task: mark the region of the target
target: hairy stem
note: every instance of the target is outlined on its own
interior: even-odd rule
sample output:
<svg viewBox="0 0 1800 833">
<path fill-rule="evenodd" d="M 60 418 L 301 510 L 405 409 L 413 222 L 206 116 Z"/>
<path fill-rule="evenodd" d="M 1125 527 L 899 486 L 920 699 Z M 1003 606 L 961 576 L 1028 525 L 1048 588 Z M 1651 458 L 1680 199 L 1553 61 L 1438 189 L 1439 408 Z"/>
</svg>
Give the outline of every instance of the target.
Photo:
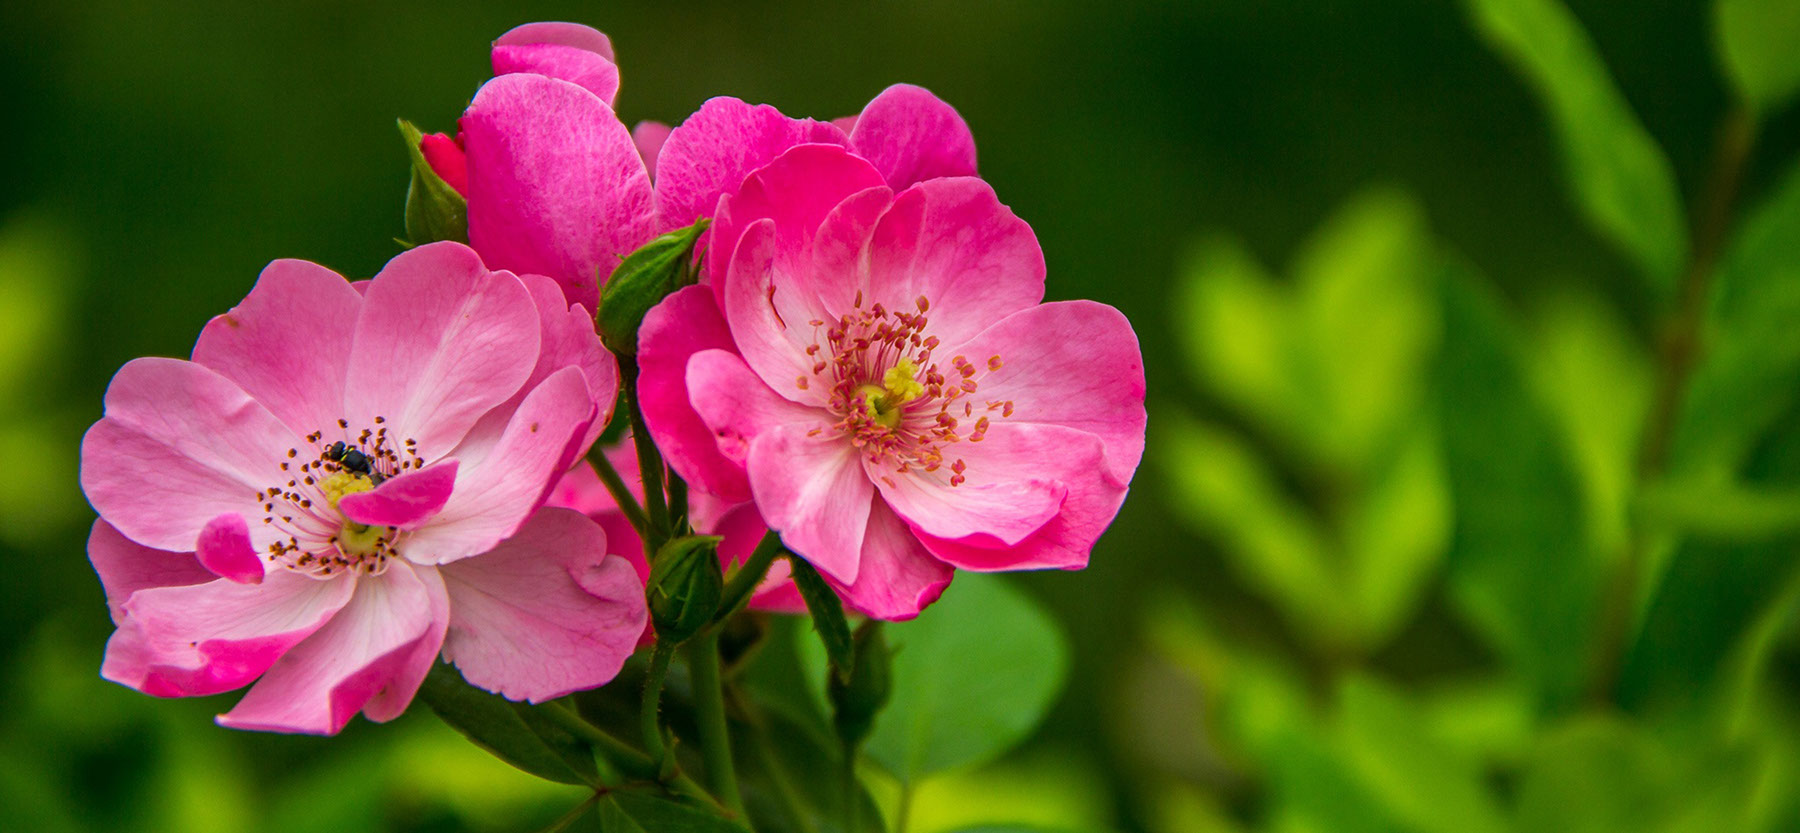
<svg viewBox="0 0 1800 833">
<path fill-rule="evenodd" d="M 655 553 L 668 538 L 671 530 L 664 490 L 663 461 L 648 431 L 636 394 L 638 369 L 634 361 L 623 361 L 620 366 L 632 433 L 644 489 L 648 530 L 645 536 L 646 554 L 653 558 Z"/>
<path fill-rule="evenodd" d="M 769 531 L 762 539 L 744 563 L 740 565 L 722 593 L 719 612 L 714 619 L 715 625 L 726 620 L 746 603 L 766 575 L 770 566 L 783 549 L 778 533 Z"/>
<path fill-rule="evenodd" d="M 643 694 L 640 713 L 640 723 L 645 747 L 651 760 L 662 770 L 667 763 L 660 719 L 660 703 L 666 675 L 674 649 L 666 641 L 658 640 L 653 648 Z"/>
<path fill-rule="evenodd" d="M 697 725 L 708 785 L 740 818 L 744 817 L 744 807 L 737 783 L 724 707 L 717 631 L 704 631 L 686 644 L 685 649 L 691 673 Z"/>
</svg>

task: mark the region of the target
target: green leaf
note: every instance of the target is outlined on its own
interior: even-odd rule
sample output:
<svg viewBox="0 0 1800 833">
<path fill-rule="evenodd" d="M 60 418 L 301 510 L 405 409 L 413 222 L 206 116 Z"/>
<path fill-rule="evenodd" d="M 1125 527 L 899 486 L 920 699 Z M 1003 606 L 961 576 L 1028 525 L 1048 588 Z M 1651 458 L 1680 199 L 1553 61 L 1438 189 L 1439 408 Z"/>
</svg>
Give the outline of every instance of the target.
<svg viewBox="0 0 1800 833">
<path fill-rule="evenodd" d="M 469 685 L 451 665 L 441 662 L 435 664 L 416 695 L 442 719 L 473 742 L 502 760 L 526 772 L 548 780 L 571 784 L 594 785 L 598 781 L 592 754 L 586 745 L 554 724 L 535 714 L 530 706 L 512 702 Z"/>
<path fill-rule="evenodd" d="M 1714 31 L 1717 51 L 1725 72 L 1746 102 L 1765 112 L 1778 108 L 1800 88 L 1800 9 L 1800 4 L 1792 0 L 1717 0 L 1714 7 Z"/>
<path fill-rule="evenodd" d="M 1753 830 L 1749 820 L 1753 794 L 1759 786 L 1758 767 L 1742 753 L 1684 746 L 1678 755 L 1635 726 L 1607 718 L 1589 716 L 1546 738 L 1525 772 L 1518 789 L 1516 829 L 1522 833 L 1575 833 L 1631 830 L 1647 832 Z"/>
<path fill-rule="evenodd" d="M 601 289 L 601 300 L 597 320 L 602 339 L 608 348 L 618 355 L 636 355 L 638 329 L 646 313 L 668 295 L 695 282 L 697 278 L 693 268 L 693 249 L 710 222 L 707 218 L 702 218 L 692 225 L 660 235 L 625 257 Z"/>
<path fill-rule="evenodd" d="M 406 245 L 413 246 L 447 240 L 467 243 L 468 238 L 466 199 L 433 171 L 423 154 L 420 145 L 423 134 L 408 121 L 401 119 L 397 122 L 411 160 L 411 176 L 405 210 Z"/>
<path fill-rule="evenodd" d="M 1697 482 L 1663 481 L 1647 486 L 1638 497 L 1638 509 L 1646 522 L 1663 529 L 1714 541 L 1753 541 L 1800 532 L 1800 489 L 1775 490 L 1739 484 L 1719 484 L 1708 481 Z"/>
<path fill-rule="evenodd" d="M 1523 369 L 1522 336 L 1500 305 L 1465 268 L 1450 265 L 1444 278 L 1445 338 L 1438 378 L 1446 457 L 1457 509 L 1449 565 L 1450 592 L 1464 615 L 1545 698 L 1567 703 L 1581 688 L 1590 649 L 1586 637 L 1596 620 L 1605 562 L 1588 544 L 1579 485 L 1549 416 L 1533 397 Z"/>
<path fill-rule="evenodd" d="M 803 559 L 790 553 L 788 557 L 792 578 L 806 605 L 814 628 L 828 656 L 831 673 L 841 678 L 849 674 L 853 664 L 853 641 L 839 598 L 812 566 Z"/>
<path fill-rule="evenodd" d="M 758 709 L 750 724 L 734 723 L 734 748 L 748 812 L 759 833 L 785 833 L 789 831 L 840 831 L 837 826 L 842 820 L 841 748 L 834 738 L 805 722 L 795 720 L 776 709 Z M 865 789 L 859 792 L 861 833 L 882 833 L 881 812 Z"/>
<path fill-rule="evenodd" d="M 745 833 L 745 828 L 712 813 L 684 804 L 639 792 L 618 790 L 608 793 L 597 805 L 602 830 L 606 833 L 662 833 L 666 831 L 682 831 L 686 833 Z"/>
<path fill-rule="evenodd" d="M 1557 0 L 1466 0 L 1480 34 L 1533 88 L 1547 112 L 1561 147 L 1565 175 L 1576 203 L 1594 229 L 1636 264 L 1651 285 L 1664 294 L 1671 292 L 1687 255 L 1688 241 L 1680 195 L 1670 162 L 1639 121 L 1610 77 L 1602 59 L 1577 19 Z"/>
<path fill-rule="evenodd" d="M 1023 739 L 1043 717 L 1066 680 L 1069 663 L 1068 648 L 1057 621 L 999 576 L 961 572 L 942 598 L 913 621 L 887 625 L 887 636 L 893 651 L 892 696 L 888 708 L 878 717 L 866 753 L 903 781 L 914 782 L 932 773 L 993 759 Z M 799 646 L 816 679 L 823 679 L 825 658 L 809 639 Z"/>
</svg>

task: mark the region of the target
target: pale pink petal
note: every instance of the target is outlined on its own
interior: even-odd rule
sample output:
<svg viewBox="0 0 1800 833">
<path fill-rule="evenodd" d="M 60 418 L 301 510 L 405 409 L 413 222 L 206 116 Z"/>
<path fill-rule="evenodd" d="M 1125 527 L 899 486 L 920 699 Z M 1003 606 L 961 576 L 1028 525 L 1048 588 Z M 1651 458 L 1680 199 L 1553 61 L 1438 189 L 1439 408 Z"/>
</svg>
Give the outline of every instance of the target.
<svg viewBox="0 0 1800 833">
<path fill-rule="evenodd" d="M 815 362 L 824 359 L 826 330 L 832 323 L 816 294 L 798 291 L 792 276 L 779 274 L 774 261 L 777 230 L 772 220 L 762 219 L 744 231 L 724 285 L 723 309 L 738 352 L 768 387 L 793 402 L 823 407 L 831 392 L 824 384 L 813 384 Z M 817 356 L 807 351 L 812 345 L 822 346 Z"/>
<path fill-rule="evenodd" d="M 859 118 L 858 114 L 836 118 L 829 121 L 832 125 L 838 128 L 847 136 L 852 132 Z"/>
<path fill-rule="evenodd" d="M 929 300 L 930 333 L 948 345 L 961 342 L 1007 315 L 1037 305 L 1044 295 L 1045 266 L 1042 251 L 1030 227 L 999 202 L 990 186 L 977 178 L 957 177 L 925 181 L 902 192 L 878 226 L 869 246 L 870 276 L 874 298 L 891 308 L 911 309 L 920 296 Z"/>
<path fill-rule="evenodd" d="M 735 192 L 746 176 L 796 145 L 812 143 L 844 144 L 848 139 L 834 126 L 807 119 L 790 119 L 770 105 L 752 105 L 732 97 L 711 98 L 671 132 L 658 157 L 656 201 L 665 229 L 690 225 L 700 217 L 713 217 L 720 196 Z"/>
<path fill-rule="evenodd" d="M 595 409 L 581 371 L 568 366 L 547 378 L 521 403 L 496 446 L 485 459 L 460 469 L 452 496 L 437 516 L 428 524 L 402 538 L 398 546 L 407 559 L 419 564 L 441 564 L 485 552 L 512 535 L 541 506 L 572 453 L 570 448 L 584 436 Z"/>
<path fill-rule="evenodd" d="M 862 545 L 874 490 L 862 469 L 857 451 L 841 437 L 810 437 L 805 423 L 774 426 L 758 434 L 750 447 L 748 470 L 757 505 L 771 529 L 777 530 L 790 550 L 802 556 L 828 576 L 850 584 L 857 579 Z"/>
<path fill-rule="evenodd" d="M 821 437 L 834 437 L 829 413 L 821 409 L 794 403 L 771 392 L 739 357 L 723 350 L 706 350 L 692 356 L 688 363 L 687 385 L 700 418 L 712 432 L 717 447 L 724 459 L 745 466 L 751 444 L 763 432 L 784 426 L 796 426 Z M 848 441 L 837 441 L 849 448 Z"/>
<path fill-rule="evenodd" d="M 930 555 L 913 533 L 880 498 L 873 502 L 862 547 L 859 573 L 853 583 L 831 582 L 850 607 L 874 618 L 893 621 L 911 619 L 940 596 L 953 577 L 954 569 Z"/>
<path fill-rule="evenodd" d="M 595 310 L 599 286 L 625 256 L 647 241 L 657 230 L 650 177 L 629 133 L 605 102 L 574 84 L 528 73 L 495 78 L 481 88 L 462 120 L 469 165 L 469 232 L 471 242 L 492 267 L 546 275 L 558 281 L 570 301 Z"/>
<path fill-rule="evenodd" d="M 974 140 L 968 125 L 952 107 L 923 88 L 907 84 L 897 84 L 886 89 L 868 104 L 849 130 L 850 147 L 881 171 L 895 191 L 932 178 L 976 175 L 976 156 Z"/>
<path fill-rule="evenodd" d="M 614 49 L 607 35 L 600 31 L 578 23 L 545 21 L 523 24 L 508 31 L 494 41 L 494 45 L 543 44 L 554 44 L 578 48 L 595 54 L 611 62 L 616 62 Z"/>
<path fill-rule="evenodd" d="M 654 175 L 660 153 L 672 131 L 669 125 L 655 121 L 641 121 L 632 128 L 632 139 L 648 170 Z"/>
<path fill-rule="evenodd" d="M 512 398 L 530 375 L 540 351 L 539 315 L 524 285 L 511 274 L 488 271 L 473 250 L 454 242 L 438 242 L 410 249 L 393 258 L 369 286 L 350 359 L 345 409 L 349 424 L 345 438 L 354 440 L 359 431 L 386 425 L 397 447 L 403 439 L 417 440 L 417 457 L 434 462 L 455 446 L 487 411 Z"/>
<path fill-rule="evenodd" d="M 1129 484 L 1142 456 L 1146 427 L 1144 363 L 1138 340 L 1126 318 L 1115 308 L 1089 300 L 1048 303 L 1010 315 L 961 344 L 947 347 L 940 356 L 964 355 L 977 368 L 975 400 L 1010 402 L 1012 414 L 1003 420 L 1010 424 L 1040 423 L 1074 428 L 1099 436 L 1105 445 L 1107 468 L 1118 481 Z"/>
<path fill-rule="evenodd" d="M 391 561 L 385 573 L 355 578 L 354 596 L 327 624 L 284 655 L 231 711 L 218 717 L 220 725 L 238 729 L 334 735 L 387 688 L 409 699 L 429 666 L 429 656 L 421 669 L 419 645 L 423 639 L 435 657 L 445 623 L 433 615 L 444 611 L 442 582 L 432 570 L 417 570 L 402 561 Z M 386 703 L 382 715 L 398 713 Z"/>
<path fill-rule="evenodd" d="M 345 518 L 359 524 L 392 527 L 404 530 L 416 529 L 430 520 L 444 507 L 451 495 L 459 467 L 459 461 L 451 459 L 414 471 L 390 477 L 370 491 L 345 495 L 339 500 L 338 507 Z"/>
<path fill-rule="evenodd" d="M 625 559 L 608 556 L 605 536 L 594 522 L 571 510 L 548 508 L 540 511 L 515 535 L 490 552 L 445 566 L 442 571 L 450 596 L 452 616 L 443 651 L 470 683 L 512 699 L 540 702 L 578 690 L 596 687 L 612 679 L 633 651 L 647 619 L 642 583 Z"/>
<path fill-rule="evenodd" d="M 585 89 L 611 106 L 615 103 L 620 81 L 618 68 L 610 59 L 582 48 L 549 43 L 512 44 L 496 43 L 491 52 L 491 61 L 495 75 L 500 76 L 515 73 L 532 73 L 569 82 Z"/>
<path fill-rule="evenodd" d="M 363 707 L 362 712 L 365 718 L 378 723 L 392 720 L 404 713 L 433 666 L 438 661 L 450 619 L 449 598 L 441 572 L 428 567 L 411 565 L 427 592 L 431 625 L 411 643 L 408 653 L 392 658 L 390 665 L 394 670 L 385 683 Z"/>
<path fill-rule="evenodd" d="M 969 460 L 970 482 L 976 482 L 983 470 L 999 470 L 996 475 L 1005 479 L 1033 471 L 1054 479 L 1067 491 L 1058 513 L 1035 532 L 1011 544 L 990 533 L 978 533 L 955 539 L 938 537 L 921 528 L 916 518 L 908 518 L 932 555 L 959 568 L 980 571 L 1040 569 L 1079 569 L 1086 566 L 1093 545 L 1114 519 L 1127 493 L 1127 485 L 1111 475 L 1100 437 L 1063 426 L 1024 424 L 996 424 L 980 445 L 993 448 L 990 457 Z"/>
<path fill-rule="evenodd" d="M 143 545 L 170 551 L 191 551 L 205 523 L 222 514 L 235 513 L 262 518 L 259 490 L 290 479 L 277 467 L 290 449 L 301 445 L 300 437 L 232 382 L 202 365 L 174 359 L 144 358 L 131 361 L 115 375 L 105 397 L 105 415 L 84 436 L 80 477 L 84 493 L 100 515 L 126 536 Z M 262 528 L 251 533 L 259 549 L 276 538 L 273 529 Z"/>
<path fill-rule="evenodd" d="M 221 578 L 244 584 L 260 584 L 264 578 L 264 564 L 252 544 L 247 523 L 241 515 L 232 513 L 217 516 L 202 529 L 194 556 L 204 567 Z"/>
<path fill-rule="evenodd" d="M 720 454 L 713 434 L 694 409 L 687 387 L 688 358 L 703 350 L 722 349 L 735 352 L 735 346 L 712 292 L 707 287 L 688 287 L 671 294 L 646 314 L 639 331 L 639 376 L 637 392 L 647 426 L 670 467 L 698 489 L 737 503 L 749 498 L 748 482 L 741 466 Z"/>
<path fill-rule="evenodd" d="M 141 588 L 123 604 L 124 622 L 108 647 L 102 677 L 156 696 L 191 696 L 211 694 L 241 687 L 260 675 L 296 644 L 325 625 L 350 599 L 356 581 L 347 577 L 319 580 L 286 570 L 274 570 L 259 584 L 243 584 L 223 579 L 196 585 Z"/>
<path fill-rule="evenodd" d="M 592 465 L 585 460 L 580 460 L 563 474 L 546 499 L 546 506 L 571 509 L 591 517 L 600 513 L 617 511 L 616 505 Z"/>
<path fill-rule="evenodd" d="M 421 135 L 420 152 L 433 172 L 460 195 L 466 198 L 468 193 L 467 176 L 467 157 L 461 145 L 444 133 Z"/>
<path fill-rule="evenodd" d="M 930 474 L 915 470 L 905 474 L 896 473 L 890 464 L 865 461 L 865 469 L 895 512 L 918 528 L 940 537 L 957 538 L 978 534 L 987 534 L 1009 545 L 1018 543 L 1058 513 L 1066 491 L 1061 483 L 1043 476 L 983 482 L 972 480 L 953 487 L 946 480 L 951 476 L 948 467 Z M 962 446 L 946 452 L 947 457 L 962 456 L 967 449 Z"/>
<path fill-rule="evenodd" d="M 193 351 L 193 360 L 230 379 L 284 422 L 295 434 L 304 435 L 333 426 L 343 415 L 344 387 L 354 330 L 363 299 L 341 276 L 322 266 L 299 260 L 278 260 L 265 267 L 249 295 L 232 310 L 211 320 L 204 328 Z"/>
<path fill-rule="evenodd" d="M 117 624 L 123 620 L 123 606 L 133 593 L 144 588 L 202 584 L 212 581 L 217 577 L 199 563 L 193 553 L 177 553 L 145 547 L 129 540 L 103 520 L 96 520 L 91 529 L 87 549 L 90 561 L 101 581 L 113 620 Z"/>
</svg>

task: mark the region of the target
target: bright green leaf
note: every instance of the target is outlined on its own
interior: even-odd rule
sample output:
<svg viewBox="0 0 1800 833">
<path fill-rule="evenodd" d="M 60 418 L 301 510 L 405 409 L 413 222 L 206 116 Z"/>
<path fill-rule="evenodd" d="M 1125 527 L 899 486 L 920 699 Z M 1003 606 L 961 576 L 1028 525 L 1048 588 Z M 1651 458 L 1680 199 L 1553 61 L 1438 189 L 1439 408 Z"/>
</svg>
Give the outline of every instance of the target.
<svg viewBox="0 0 1800 833">
<path fill-rule="evenodd" d="M 1345 510 L 1341 537 L 1348 559 L 1350 595 L 1357 605 L 1360 639 L 1367 648 L 1377 646 L 1404 623 L 1448 548 L 1452 517 L 1448 481 L 1445 474 L 1439 435 L 1424 423 L 1400 439 L 1401 445 L 1384 461 L 1384 470 L 1370 472 L 1371 480 Z"/>
<path fill-rule="evenodd" d="M 1716 48 L 1727 75 L 1747 102 L 1764 111 L 1775 110 L 1800 88 L 1800 18 L 1800 3 L 1793 0 L 1717 0 L 1714 7 Z"/>
<path fill-rule="evenodd" d="M 1506 829 L 1498 805 L 1485 788 L 1476 760 L 1458 754 L 1423 725 L 1418 709 L 1395 692 L 1367 677 L 1348 677 L 1338 690 L 1337 739 L 1340 756 L 1360 784 L 1394 817 L 1411 829 L 1436 833 L 1495 833 Z"/>
<path fill-rule="evenodd" d="M 1565 175 L 1577 204 L 1594 228 L 1637 265 L 1650 284 L 1665 294 L 1671 291 L 1688 252 L 1687 230 L 1677 182 L 1668 159 L 1631 110 L 1580 22 L 1557 0 L 1466 0 L 1481 35 L 1528 81 L 1543 102 L 1561 145 Z"/>
</svg>

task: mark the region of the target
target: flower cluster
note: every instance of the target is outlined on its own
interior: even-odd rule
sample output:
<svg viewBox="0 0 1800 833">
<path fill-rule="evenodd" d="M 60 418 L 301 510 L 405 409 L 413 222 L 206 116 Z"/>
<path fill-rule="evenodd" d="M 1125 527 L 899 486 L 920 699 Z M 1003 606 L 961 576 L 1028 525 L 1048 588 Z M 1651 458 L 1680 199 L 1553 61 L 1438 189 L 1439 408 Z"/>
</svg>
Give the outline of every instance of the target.
<svg viewBox="0 0 1800 833">
<path fill-rule="evenodd" d="M 679 126 L 625 125 L 614 112 L 620 76 L 609 39 L 588 27 L 543 22 L 511 30 L 492 45 L 494 77 L 479 89 L 453 132 L 423 136 L 416 149 L 427 174 L 466 205 L 466 239 L 417 240 L 370 280 L 354 281 L 302 260 L 272 262 L 241 304 L 205 325 L 189 359 L 138 358 L 118 371 L 82 447 L 81 483 L 98 516 L 88 547 L 117 624 L 101 673 L 157 697 L 203 695 L 251 686 L 221 724 L 274 731 L 337 733 L 356 712 L 379 722 L 401 714 L 440 655 L 475 686 L 532 703 L 604 684 L 656 633 L 647 624 L 645 585 L 658 544 L 686 533 L 717 534 L 721 570 L 749 571 L 753 550 L 785 551 L 800 562 L 761 560 L 750 608 L 805 613 L 788 570 L 815 569 L 851 611 L 879 620 L 910 619 L 936 599 L 958 570 L 1080 569 L 1120 507 L 1143 450 L 1145 377 L 1135 333 L 1116 309 L 1092 302 L 1044 303 L 1045 259 L 1032 231 L 978 175 L 971 130 L 951 107 L 918 86 L 889 87 L 853 117 L 816 122 L 731 98 L 712 98 Z M 594 327 L 606 277 L 655 236 L 709 221 L 680 287 L 643 315 L 633 356 L 613 357 Z M 618 400 L 635 416 L 638 443 L 601 444 Z"/>
</svg>

